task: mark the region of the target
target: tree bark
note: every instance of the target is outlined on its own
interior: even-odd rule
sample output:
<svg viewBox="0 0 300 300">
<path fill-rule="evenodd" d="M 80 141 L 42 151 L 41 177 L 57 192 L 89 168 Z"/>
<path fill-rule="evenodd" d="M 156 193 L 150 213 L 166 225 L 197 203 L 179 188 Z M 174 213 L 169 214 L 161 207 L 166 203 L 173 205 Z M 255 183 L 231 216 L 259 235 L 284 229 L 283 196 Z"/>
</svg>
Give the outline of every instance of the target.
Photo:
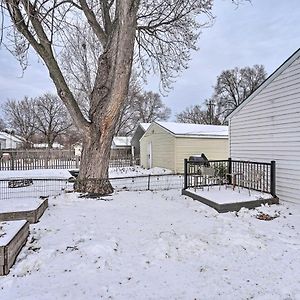
<svg viewBox="0 0 300 300">
<path fill-rule="evenodd" d="M 84 138 L 83 150 L 82 151 L 80 166 L 80 170 L 76 187 L 77 191 L 86 192 L 92 194 L 106 195 L 112 193 L 113 189 L 108 179 L 108 173 L 110 150 L 113 131 L 109 131 L 103 130 L 100 133 L 100 128 L 91 128 L 89 135 Z"/>
<path fill-rule="evenodd" d="M 90 119 L 90 123 L 88 128 L 85 133 L 79 174 L 76 188 L 82 192 L 86 192 L 92 194 L 106 195 L 112 193 L 113 189 L 108 178 L 108 171 L 111 145 L 117 122 L 128 92 L 128 88 L 132 65 L 133 57 L 137 7 L 134 6 L 132 0 L 121 0 L 118 6 L 118 21 L 102 54 L 99 59 L 98 66 L 98 70 L 95 81 L 95 85 L 91 97 L 91 103 L 89 115 Z"/>
</svg>

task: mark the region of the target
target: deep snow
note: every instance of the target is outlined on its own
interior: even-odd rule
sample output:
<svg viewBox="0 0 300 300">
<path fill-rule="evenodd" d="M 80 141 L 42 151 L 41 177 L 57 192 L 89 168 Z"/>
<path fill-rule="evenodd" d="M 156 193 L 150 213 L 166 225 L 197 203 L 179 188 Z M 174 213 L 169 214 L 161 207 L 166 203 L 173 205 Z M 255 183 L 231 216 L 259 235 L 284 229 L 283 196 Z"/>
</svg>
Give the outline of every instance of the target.
<svg viewBox="0 0 300 300">
<path fill-rule="evenodd" d="M 244 209 L 237 213 L 219 214 L 209 207 L 180 195 L 179 189 L 159 192 L 120 192 L 100 200 L 79 198 L 74 194 L 65 194 L 58 197 L 49 199 L 49 208 L 39 222 L 30 226 L 31 233 L 27 244 L 20 254 L 15 265 L 8 276 L 0 278 L 0 300 L 23 299 L 33 300 L 56 299 L 252 299 L 300 299 L 300 206 L 286 203 L 270 207 L 266 206 L 253 210 Z M 260 211 L 278 217 L 270 221 L 261 221 L 256 218 Z"/>
</svg>

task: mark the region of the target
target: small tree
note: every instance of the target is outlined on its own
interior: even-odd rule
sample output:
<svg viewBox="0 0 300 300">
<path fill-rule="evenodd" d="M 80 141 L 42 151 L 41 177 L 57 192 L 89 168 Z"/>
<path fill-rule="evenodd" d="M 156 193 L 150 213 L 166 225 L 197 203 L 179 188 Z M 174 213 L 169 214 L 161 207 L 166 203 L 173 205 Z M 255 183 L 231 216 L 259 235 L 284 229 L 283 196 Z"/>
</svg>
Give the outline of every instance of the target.
<svg viewBox="0 0 300 300">
<path fill-rule="evenodd" d="M 4 106 L 4 110 L 6 117 L 7 122 L 12 129 L 14 129 L 17 134 L 24 138 L 25 142 L 25 147 L 27 148 L 31 147 L 33 137 L 37 131 L 36 127 L 37 123 L 35 111 L 34 103 L 33 99 L 26 97 L 20 101 L 14 100 L 7 100 Z"/>
<path fill-rule="evenodd" d="M 149 92 L 141 91 L 141 89 L 135 89 L 131 88 L 129 92 L 128 98 L 121 112 L 120 119 L 117 125 L 116 135 L 128 135 L 133 133 L 139 123 L 150 123 L 154 121 L 164 121 L 168 119 L 171 113 L 170 109 L 164 105 L 159 94 L 153 92 Z"/>
<path fill-rule="evenodd" d="M 65 107 L 58 97 L 54 95 L 49 94 L 45 94 L 35 99 L 34 104 L 34 112 L 36 120 L 36 130 L 41 133 L 44 139 L 48 146 L 48 148 L 52 148 L 54 142 L 56 138 L 65 132 L 70 128 L 72 124 L 68 113 Z"/>
<path fill-rule="evenodd" d="M 266 72 L 263 65 L 255 65 L 252 67 L 236 68 L 224 71 L 219 75 L 217 79 L 217 83 L 214 88 L 214 98 L 220 107 L 221 107 L 223 118 L 244 101 L 266 78 Z"/>
<path fill-rule="evenodd" d="M 136 112 L 136 121 L 139 122 L 150 123 L 157 120 L 167 120 L 170 116 L 171 112 L 170 108 L 166 107 L 163 103 L 159 94 L 149 91 L 151 92 L 144 92 L 139 95 L 138 96 L 135 103 L 134 108 Z"/>
<path fill-rule="evenodd" d="M 6 129 L 6 125 L 5 121 L 1 118 L 0 119 L 0 131 L 2 131 Z"/>
<path fill-rule="evenodd" d="M 176 118 L 177 122 L 185 123 L 200 124 L 204 124 L 205 122 L 205 118 L 206 112 L 204 111 L 200 105 L 196 105 L 188 107 L 180 113 L 176 115 Z"/>
<path fill-rule="evenodd" d="M 222 124 L 219 118 L 219 109 L 217 105 L 212 101 L 214 100 L 206 100 L 203 108 L 199 105 L 193 105 L 195 106 L 188 107 L 183 111 L 175 116 L 178 122 L 186 123 L 201 124 L 209 124 L 218 125 Z"/>
</svg>

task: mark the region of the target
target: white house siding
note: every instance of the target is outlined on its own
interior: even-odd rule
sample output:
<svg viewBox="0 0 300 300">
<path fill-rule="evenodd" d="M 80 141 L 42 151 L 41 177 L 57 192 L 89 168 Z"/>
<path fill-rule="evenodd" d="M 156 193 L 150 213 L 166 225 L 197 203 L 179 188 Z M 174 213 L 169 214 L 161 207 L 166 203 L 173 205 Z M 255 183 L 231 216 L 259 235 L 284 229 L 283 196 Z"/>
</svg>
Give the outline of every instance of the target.
<svg viewBox="0 0 300 300">
<path fill-rule="evenodd" d="M 264 161 L 268 162 L 272 160 L 276 160 L 276 192 L 280 199 L 284 201 L 300 202 L 300 59 L 298 58 L 287 68 L 231 118 L 230 123 L 230 154 L 233 159 Z"/>
<path fill-rule="evenodd" d="M 171 134 L 157 125 L 158 124 L 153 123 L 148 130 L 140 140 L 140 154 L 141 166 L 148 168 L 148 164 L 147 149 L 149 143 L 151 142 L 152 146 L 152 167 L 160 167 L 169 169 L 174 170 L 175 159 L 174 150 L 175 137 Z"/>
</svg>

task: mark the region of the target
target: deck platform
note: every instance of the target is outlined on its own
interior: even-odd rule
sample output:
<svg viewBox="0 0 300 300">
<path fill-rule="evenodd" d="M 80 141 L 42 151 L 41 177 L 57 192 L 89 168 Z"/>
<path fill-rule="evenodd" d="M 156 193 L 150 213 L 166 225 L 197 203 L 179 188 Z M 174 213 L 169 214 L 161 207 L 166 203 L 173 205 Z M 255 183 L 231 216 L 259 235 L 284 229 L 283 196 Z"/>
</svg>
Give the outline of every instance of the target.
<svg viewBox="0 0 300 300">
<path fill-rule="evenodd" d="M 0 203 L 0 221 L 27 220 L 31 224 L 38 222 L 39 218 L 41 217 L 48 206 L 48 199 L 11 199 L 9 200 L 2 200 Z"/>
<path fill-rule="evenodd" d="M 26 243 L 29 233 L 29 222 L 23 220 L 20 221 L 16 221 L 0 222 L 0 276 L 8 274 L 11 267 L 14 263 L 18 254 Z"/>
<path fill-rule="evenodd" d="M 260 206 L 263 204 L 278 204 L 280 200 L 276 197 L 273 197 L 271 194 L 258 192 L 259 191 L 250 190 L 250 194 L 248 189 L 243 189 L 236 187 L 233 191 L 232 187 L 225 188 L 225 186 L 212 186 L 208 187 L 203 187 L 203 189 L 198 189 L 191 188 L 182 190 L 182 194 L 190 197 L 213 208 L 219 212 L 219 213 L 223 213 L 233 211 L 239 211 L 242 207 L 251 209 Z"/>
</svg>

